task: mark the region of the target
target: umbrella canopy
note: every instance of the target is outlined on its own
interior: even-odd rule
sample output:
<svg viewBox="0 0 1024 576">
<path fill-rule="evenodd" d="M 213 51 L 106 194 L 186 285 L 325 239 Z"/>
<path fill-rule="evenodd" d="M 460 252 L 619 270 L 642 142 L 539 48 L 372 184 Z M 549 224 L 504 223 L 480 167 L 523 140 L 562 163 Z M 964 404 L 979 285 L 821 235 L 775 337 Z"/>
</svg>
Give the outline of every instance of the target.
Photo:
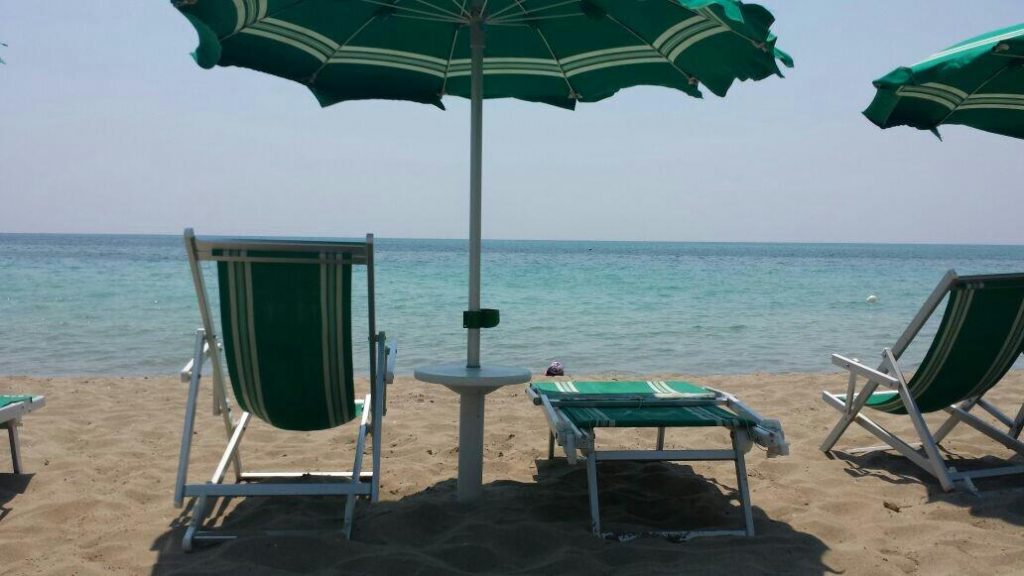
<svg viewBox="0 0 1024 576">
<path fill-rule="evenodd" d="M 898 68 L 874 82 L 878 93 L 863 114 L 881 128 L 902 125 L 931 130 L 938 136 L 937 127 L 943 124 L 960 124 L 995 133 L 1024 139 L 1024 23 L 988 33 L 954 45 L 913 66 Z"/>
<path fill-rule="evenodd" d="M 480 283 L 482 99 L 508 97 L 573 109 L 577 102 L 599 101 L 624 88 L 639 85 L 669 86 L 700 98 L 700 84 L 716 95 L 725 95 L 733 81 L 780 75 L 777 60 L 791 66 L 789 57 L 775 48 L 775 38 L 769 30 L 774 18 L 765 8 L 732 0 L 176 0 L 171 3 L 187 17 L 197 31 L 200 43 L 193 56 L 201 67 L 243 66 L 306 84 L 323 106 L 355 99 L 397 99 L 438 105 L 449 94 L 472 99 L 470 179 L 470 274 L 469 309 L 463 321 L 468 329 L 467 367 L 479 367 L 479 328 L 496 324 L 496 314 L 480 314 Z"/>
</svg>

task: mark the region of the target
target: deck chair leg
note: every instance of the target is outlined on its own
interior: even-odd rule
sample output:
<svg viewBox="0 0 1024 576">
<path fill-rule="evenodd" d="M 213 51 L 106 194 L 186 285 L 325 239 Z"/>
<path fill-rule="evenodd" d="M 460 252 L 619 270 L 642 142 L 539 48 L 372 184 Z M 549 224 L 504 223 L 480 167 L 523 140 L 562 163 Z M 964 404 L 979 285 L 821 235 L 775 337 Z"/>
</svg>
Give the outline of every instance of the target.
<svg viewBox="0 0 1024 576">
<path fill-rule="evenodd" d="M 665 429 L 664 427 L 659 427 L 657 433 L 656 450 L 664 450 Z"/>
<path fill-rule="evenodd" d="M 352 470 L 352 476 L 350 482 L 357 484 L 360 482 L 363 454 L 368 427 L 368 418 L 372 410 L 371 395 L 366 395 L 363 402 L 364 408 L 355 447 L 355 452 Z M 347 494 L 344 516 L 343 529 L 346 539 L 350 539 L 354 515 L 354 511 L 358 495 L 354 493 Z"/>
<path fill-rule="evenodd" d="M 21 419 L 17 419 L 10 422 L 8 422 L 6 426 L 8 430 L 13 469 L 13 474 L 22 474 L 23 468 L 20 453 L 20 441 L 17 429 Z"/>
<path fill-rule="evenodd" d="M 938 446 L 925 421 L 913 397 L 909 391 L 905 380 L 901 372 L 897 369 L 896 373 L 899 380 L 898 390 L 902 401 L 922 443 L 922 448 L 926 455 L 931 467 L 931 471 L 939 481 L 944 491 L 952 491 L 955 487 L 944 460 L 939 451 Z M 896 363 L 891 358 L 891 353 L 887 350 L 886 352 L 891 362 Z"/>
<path fill-rule="evenodd" d="M 193 548 L 193 541 L 197 531 L 201 528 L 208 509 L 208 500 L 207 496 L 199 496 L 196 500 L 195 506 L 192 513 L 192 517 L 186 530 L 182 543 L 183 550 L 186 552 L 191 552 Z"/>
<path fill-rule="evenodd" d="M 842 416 L 820 446 L 821 452 L 828 452 L 856 419 L 861 410 L 879 385 L 875 382 L 867 382 L 859 394 L 854 395 L 856 379 L 856 374 L 851 372 L 848 383 L 847 393 L 843 401 L 844 407 Z"/>
<path fill-rule="evenodd" d="M 738 491 L 744 518 L 745 531 L 747 536 L 755 536 L 747 475 L 745 463 L 745 449 L 738 434 L 746 434 L 735 430 L 731 433 L 735 462 Z M 744 442 L 750 443 L 749 439 Z"/>
<path fill-rule="evenodd" d="M 598 494 L 597 471 L 597 455 L 595 449 L 591 449 L 587 455 L 587 463 L 588 491 L 591 516 L 592 533 L 599 536 L 601 535 L 601 529 Z"/>
<path fill-rule="evenodd" d="M 555 440 L 554 433 L 549 430 L 548 447 L 548 460 L 553 459 L 554 455 L 554 450 Z"/>
<path fill-rule="evenodd" d="M 194 426 L 199 384 L 202 370 L 204 332 L 201 328 L 196 334 L 196 338 L 193 369 L 190 381 L 185 414 L 174 498 L 175 507 L 180 508 L 183 503 Z"/>
</svg>

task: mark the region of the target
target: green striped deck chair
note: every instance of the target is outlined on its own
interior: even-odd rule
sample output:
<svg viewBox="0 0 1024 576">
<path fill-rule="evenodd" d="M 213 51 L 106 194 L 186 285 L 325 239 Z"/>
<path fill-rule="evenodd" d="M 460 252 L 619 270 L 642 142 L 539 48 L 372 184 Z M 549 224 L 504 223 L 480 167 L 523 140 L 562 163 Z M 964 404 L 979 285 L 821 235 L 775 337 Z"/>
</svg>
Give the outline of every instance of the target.
<svg viewBox="0 0 1024 576">
<path fill-rule="evenodd" d="M 35 410 L 45 406 L 45 397 L 41 395 L 0 395 L 0 428 L 6 428 L 8 432 L 14 474 L 23 474 L 23 467 L 21 459 L 20 443 L 18 428 L 21 424 L 23 416 Z"/>
<path fill-rule="evenodd" d="M 216 498 L 238 496 L 344 495 L 346 502 L 341 530 L 349 538 L 357 498 L 378 500 L 382 419 L 385 413 L 386 385 L 393 373 L 394 350 L 375 326 L 372 234 L 363 242 L 334 242 L 256 238 L 200 238 L 187 228 L 185 241 L 203 325 L 197 330 L 193 358 L 182 371 L 182 380 L 190 382 L 174 501 L 180 508 L 185 498 L 196 498 L 182 545 L 189 551 L 196 540 L 225 540 L 236 536 L 203 528 L 204 517 Z M 243 472 L 239 444 L 253 415 L 278 429 L 297 431 L 327 430 L 352 422 L 358 423 L 353 465 L 348 472 Z M 189 483 L 187 478 L 197 405 L 204 361 L 211 367 L 214 413 L 223 417 L 228 444 L 209 482 Z M 352 266 L 367 267 L 368 348 L 371 389 L 363 398 L 356 398 L 353 373 L 352 298 Z M 220 308 L 220 332 L 213 319 L 202 263 L 215 262 Z M 371 437 L 371 470 L 362 470 L 367 435 Z M 230 467 L 234 472 L 234 483 L 223 482 Z M 237 419 L 232 413 L 233 404 L 242 410 Z"/>
<path fill-rule="evenodd" d="M 975 489 L 972 479 L 1008 474 L 1024 473 L 1024 466 L 1003 466 L 980 470 L 958 471 L 947 464 L 939 450 L 939 444 L 958 424 L 964 423 L 1023 456 L 1024 445 L 1019 438 L 1024 419 L 1024 405 L 1013 419 L 984 399 L 984 395 L 1008 372 L 1024 350 L 1024 274 L 1011 274 L 959 277 L 952 269 L 944 277 L 893 347 L 883 349 L 881 366 L 876 370 L 856 360 L 834 354 L 831 361 L 850 372 L 846 394 L 822 393 L 822 398 L 843 414 L 821 446 L 822 451 L 829 452 L 851 423 L 857 423 L 885 442 L 886 446 L 856 449 L 850 452 L 864 452 L 879 448 L 893 448 L 936 477 L 944 490 L 949 491 L 959 485 L 971 491 Z M 908 380 L 899 363 L 901 356 L 944 298 L 947 304 L 936 334 L 920 365 Z M 860 412 L 865 407 L 895 415 L 909 415 L 919 438 L 919 444 L 909 444 Z M 941 410 L 949 414 L 945 422 L 932 433 L 921 414 Z M 988 414 L 986 420 L 971 412 L 976 406 Z M 866 380 L 858 393 L 856 389 L 859 378 Z"/>
<path fill-rule="evenodd" d="M 549 426 L 548 459 L 553 458 L 556 441 L 564 450 L 570 465 L 577 464 L 577 450 L 586 457 L 592 533 L 601 537 L 621 539 L 638 535 L 602 530 L 598 497 L 597 464 L 603 461 L 732 461 L 735 465 L 739 496 L 744 520 L 744 529 L 647 531 L 643 533 L 687 539 L 703 536 L 728 535 L 753 536 L 754 530 L 744 456 L 755 443 L 765 446 L 769 457 L 788 454 L 788 445 L 778 421 L 764 419 L 733 396 L 721 391 L 679 381 L 589 382 L 557 381 L 532 383 L 528 389 L 528 397 L 544 410 Z M 696 427 L 720 427 L 730 432 L 732 449 L 677 450 L 665 449 L 666 428 L 692 428 Z M 652 428 L 658 430 L 654 450 L 597 450 L 596 429 L 609 427 Z"/>
</svg>

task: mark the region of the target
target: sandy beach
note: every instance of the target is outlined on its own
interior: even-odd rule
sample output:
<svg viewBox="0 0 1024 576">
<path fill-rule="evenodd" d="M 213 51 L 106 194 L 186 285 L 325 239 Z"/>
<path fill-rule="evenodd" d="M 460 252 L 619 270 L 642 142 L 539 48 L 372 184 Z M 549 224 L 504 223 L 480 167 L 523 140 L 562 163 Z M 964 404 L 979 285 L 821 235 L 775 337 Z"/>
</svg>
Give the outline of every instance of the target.
<svg viewBox="0 0 1024 576">
<path fill-rule="evenodd" d="M 768 460 L 757 448 L 747 456 L 757 537 L 700 539 L 680 544 L 653 537 L 624 542 L 600 540 L 589 533 L 585 468 L 547 459 L 544 415 L 526 399 L 523 386 L 508 387 L 488 396 L 485 444 L 484 499 L 478 506 L 456 504 L 457 398 L 445 389 L 401 377 L 391 386 L 385 429 L 381 502 L 359 505 L 352 542 L 325 530 L 339 527 L 342 501 L 329 498 L 235 500 L 218 509 L 216 523 L 241 528 L 325 528 L 323 535 L 274 537 L 257 535 L 183 554 L 179 543 L 190 512 L 173 508 L 172 494 L 186 390 L 175 378 L 64 378 L 2 377 L 0 391 L 46 394 L 48 406 L 26 418 L 21 437 L 27 475 L 13 476 L 5 448 L 0 483 L 0 574 L 636 574 L 1019 574 L 1024 564 L 1024 482 L 1019 476 L 978 482 L 980 494 L 943 493 L 935 480 L 892 453 L 826 458 L 816 447 L 837 414 L 819 399 L 820 389 L 842 390 L 846 381 L 839 373 L 703 377 L 686 379 L 730 390 L 767 417 L 781 418 L 792 445 L 792 456 Z M 603 464 L 601 491 L 604 520 L 610 527 L 643 525 L 668 527 L 739 526 L 734 476 L 729 464 L 624 464 Z M 257 422 L 242 445 L 247 466 L 257 469 L 346 469 L 354 443 L 349 428 L 312 434 L 282 433 Z M 1008 451 L 964 426 L 946 444 L 966 468 L 1009 457 Z M 221 424 L 205 410 L 200 414 L 191 478 L 208 476 L 225 441 Z M 670 431 L 667 443 L 682 447 L 720 445 L 728 438 L 721 430 Z M 989 395 L 1005 411 L 1020 403 L 1024 372 L 1014 372 Z M 653 435 L 623 431 L 598 437 L 627 447 L 653 443 Z M 840 448 L 876 443 L 858 428 L 847 435 Z"/>
</svg>

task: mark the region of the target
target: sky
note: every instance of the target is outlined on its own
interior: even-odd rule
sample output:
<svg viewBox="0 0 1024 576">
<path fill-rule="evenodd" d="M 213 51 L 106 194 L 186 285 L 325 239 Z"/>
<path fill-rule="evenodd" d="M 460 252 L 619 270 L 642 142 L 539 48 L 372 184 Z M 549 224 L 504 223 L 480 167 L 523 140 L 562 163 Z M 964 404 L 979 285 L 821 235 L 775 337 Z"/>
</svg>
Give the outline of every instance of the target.
<svg viewBox="0 0 1024 576">
<path fill-rule="evenodd" d="M 696 99 L 666 88 L 635 87 L 599 103 L 578 105 L 576 112 L 510 100 L 487 100 L 484 107 L 483 235 L 485 239 L 561 239 L 662 241 L 1024 243 L 1020 204 L 1024 182 L 1024 142 L 957 126 L 943 127 L 943 142 L 929 133 L 904 127 L 880 130 L 859 114 L 874 96 L 871 81 L 900 65 L 910 65 L 962 39 L 1024 21 L 1022 0 L 766 0 L 761 3 L 775 14 L 778 45 L 796 59 L 786 77 L 734 84 L 727 97 Z M 410 102 L 347 102 L 323 109 L 302 85 L 241 68 L 200 69 L 189 56 L 197 41 L 193 28 L 167 1 L 116 0 L 23 2 L 0 0 L 0 90 L 0 232 L 131 233 L 177 234 L 187 225 L 204 234 L 269 234 L 349 237 L 464 238 L 468 235 L 469 105 L 465 99 L 447 98 L 447 111 Z"/>
</svg>

